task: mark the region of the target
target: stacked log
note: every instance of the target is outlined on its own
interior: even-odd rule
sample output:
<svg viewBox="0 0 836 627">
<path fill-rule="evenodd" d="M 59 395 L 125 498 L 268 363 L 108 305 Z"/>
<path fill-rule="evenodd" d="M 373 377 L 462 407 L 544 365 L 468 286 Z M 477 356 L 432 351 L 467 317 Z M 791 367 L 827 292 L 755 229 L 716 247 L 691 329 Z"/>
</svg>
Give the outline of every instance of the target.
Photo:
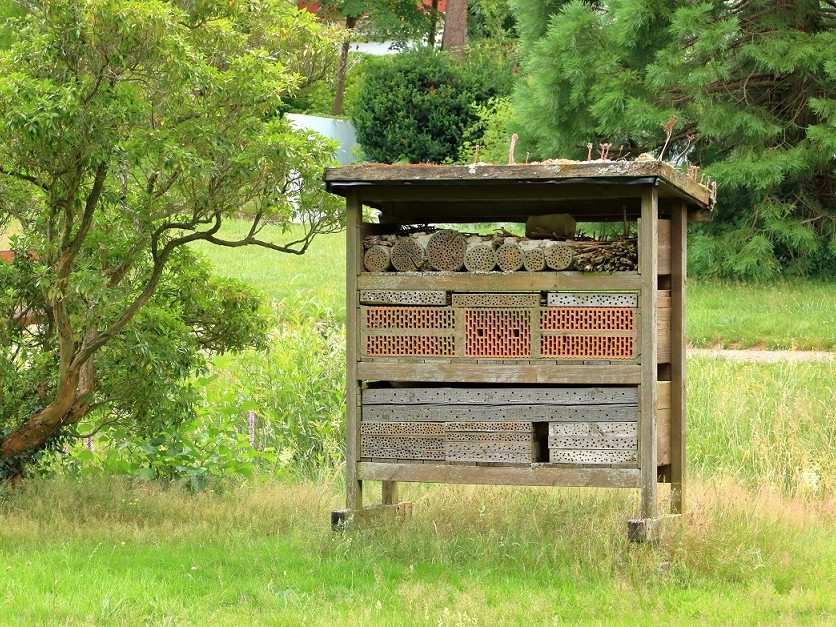
<svg viewBox="0 0 836 627">
<path fill-rule="evenodd" d="M 529 272 L 574 270 L 584 272 L 637 271 L 638 261 L 637 241 L 633 239 L 611 241 L 577 240 L 560 241 L 519 237 L 505 232 L 501 235 L 466 235 L 451 228 L 430 232 L 418 232 L 407 235 L 375 235 L 364 238 L 365 252 L 363 262 L 365 270 L 371 272 L 385 272 L 393 269 L 399 272 L 421 272 L 430 270 L 454 272 L 464 269 L 470 272 L 486 273 L 498 269 L 504 272 L 516 272 L 524 269 Z"/>
</svg>

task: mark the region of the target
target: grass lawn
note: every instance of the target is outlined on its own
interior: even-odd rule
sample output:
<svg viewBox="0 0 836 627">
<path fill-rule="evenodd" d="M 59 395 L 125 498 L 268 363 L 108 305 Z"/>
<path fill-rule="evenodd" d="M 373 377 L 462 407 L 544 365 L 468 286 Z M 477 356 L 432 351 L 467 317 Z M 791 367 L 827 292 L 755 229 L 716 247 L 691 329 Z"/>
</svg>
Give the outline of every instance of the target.
<svg viewBox="0 0 836 627">
<path fill-rule="evenodd" d="M 83 484 L 54 481 L 32 484 L 4 498 L 0 510 L 0 597 L 3 601 L 2 624 L 348 624 L 429 624 L 433 625 L 591 623 L 645 624 L 708 623 L 832 624 L 836 617 L 832 583 L 836 578 L 836 522 L 834 504 L 782 500 L 764 489 L 754 493 L 731 484 L 701 481 L 692 487 L 689 525 L 657 547 L 626 542 L 625 522 L 639 501 L 635 491 L 454 486 L 405 486 L 404 497 L 415 502 L 415 518 L 404 525 L 337 534 L 328 528 L 328 512 L 342 501 L 338 485 L 246 485 L 215 494 L 190 495 L 156 486 L 104 481 Z"/>
</svg>

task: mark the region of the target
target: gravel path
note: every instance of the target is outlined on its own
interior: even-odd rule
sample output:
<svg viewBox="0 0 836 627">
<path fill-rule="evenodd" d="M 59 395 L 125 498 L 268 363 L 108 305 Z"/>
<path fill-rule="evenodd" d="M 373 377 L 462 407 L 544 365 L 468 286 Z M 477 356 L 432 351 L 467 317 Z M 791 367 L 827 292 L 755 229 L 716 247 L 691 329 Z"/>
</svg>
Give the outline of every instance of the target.
<svg viewBox="0 0 836 627">
<path fill-rule="evenodd" d="M 692 356 L 722 358 L 741 361 L 753 361 L 771 363 L 787 361 L 796 362 L 836 362 L 836 353 L 823 351 L 801 351 L 779 350 L 772 351 L 762 350 L 735 350 L 688 348 L 686 355 Z"/>
</svg>

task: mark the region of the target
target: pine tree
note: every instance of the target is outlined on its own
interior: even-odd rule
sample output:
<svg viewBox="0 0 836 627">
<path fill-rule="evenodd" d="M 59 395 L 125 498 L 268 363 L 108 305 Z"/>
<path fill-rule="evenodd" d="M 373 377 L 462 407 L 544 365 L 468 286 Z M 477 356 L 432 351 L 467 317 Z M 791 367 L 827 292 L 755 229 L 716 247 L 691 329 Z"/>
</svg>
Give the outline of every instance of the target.
<svg viewBox="0 0 836 627">
<path fill-rule="evenodd" d="M 758 0 L 712 1 L 612 0 L 608 2 L 539 0 L 514 3 L 522 41 L 524 79 L 515 97 L 522 139 L 541 157 L 586 157 L 588 142 L 608 141 L 633 156 L 648 151 L 669 161 L 701 165 L 703 173 L 719 181 L 721 193 L 709 239 L 702 233 L 692 241 L 693 267 L 706 273 L 724 276 L 766 278 L 779 273 L 836 273 L 836 2 L 829 0 Z M 664 155 L 665 123 L 675 116 L 676 122 Z"/>
</svg>

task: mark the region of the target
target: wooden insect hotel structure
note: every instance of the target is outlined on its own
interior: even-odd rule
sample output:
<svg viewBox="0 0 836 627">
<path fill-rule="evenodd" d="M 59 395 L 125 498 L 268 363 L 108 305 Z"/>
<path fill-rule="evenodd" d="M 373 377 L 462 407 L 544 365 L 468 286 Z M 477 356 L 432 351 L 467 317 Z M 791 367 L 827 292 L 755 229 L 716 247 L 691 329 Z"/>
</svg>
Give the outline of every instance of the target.
<svg viewBox="0 0 836 627">
<path fill-rule="evenodd" d="M 567 162 L 501 166 L 359 165 L 326 170 L 326 189 L 347 199 L 347 511 L 363 512 L 363 481 L 383 481 L 383 506 L 397 502 L 397 482 L 415 482 L 636 488 L 641 493 L 638 530 L 658 519 L 657 484 L 670 481 L 673 513 L 683 511 L 685 469 L 685 297 L 687 220 L 705 218 L 714 198 L 712 191 L 664 162 L 640 161 Z M 524 223 L 547 238 L 513 236 L 503 229 L 491 234 L 467 234 L 478 224 Z M 577 237 L 576 225 L 608 223 L 619 234 L 609 243 Z M 363 218 L 373 209 L 380 213 L 376 222 Z"/>
</svg>

